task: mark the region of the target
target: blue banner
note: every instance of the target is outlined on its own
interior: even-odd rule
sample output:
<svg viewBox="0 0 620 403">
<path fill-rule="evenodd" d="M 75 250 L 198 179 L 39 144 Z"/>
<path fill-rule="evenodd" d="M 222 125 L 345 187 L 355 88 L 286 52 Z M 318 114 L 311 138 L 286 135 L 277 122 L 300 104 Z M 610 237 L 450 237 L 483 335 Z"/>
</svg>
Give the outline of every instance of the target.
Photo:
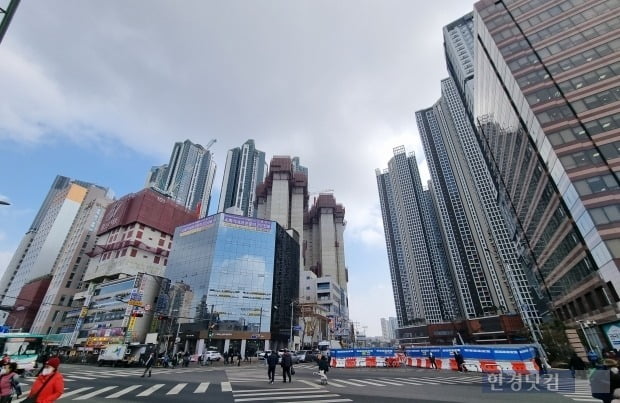
<svg viewBox="0 0 620 403">
<path fill-rule="evenodd" d="M 492 360 L 499 361 L 524 361 L 534 358 L 536 354 L 536 349 L 532 346 L 502 346 L 494 347 L 470 345 L 462 346 L 441 346 L 443 347 L 434 346 L 411 348 L 406 349 L 405 353 L 407 357 L 422 358 L 429 357 L 429 353 L 433 353 L 436 358 L 443 359 L 454 357 L 454 352 L 458 352 L 462 355 L 464 359 Z"/>
<path fill-rule="evenodd" d="M 391 348 L 368 348 L 364 349 L 330 349 L 330 356 L 333 358 L 346 358 L 369 357 L 393 357 L 395 354 L 395 350 Z"/>
</svg>

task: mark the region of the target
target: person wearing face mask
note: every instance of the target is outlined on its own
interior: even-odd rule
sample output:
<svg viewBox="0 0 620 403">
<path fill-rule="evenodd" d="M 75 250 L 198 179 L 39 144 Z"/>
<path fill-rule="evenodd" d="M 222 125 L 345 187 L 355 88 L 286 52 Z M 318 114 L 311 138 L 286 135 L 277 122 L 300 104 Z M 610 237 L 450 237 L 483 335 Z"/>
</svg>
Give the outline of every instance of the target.
<svg viewBox="0 0 620 403">
<path fill-rule="evenodd" d="M 33 399 L 37 403 L 50 403 L 55 401 L 63 394 L 64 388 L 64 380 L 62 375 L 58 370 L 61 361 L 56 357 L 52 357 L 46 362 L 44 367 L 40 374 L 36 379 L 29 393 L 28 399 Z"/>
<path fill-rule="evenodd" d="M 14 392 L 18 398 L 21 394 L 21 387 L 19 386 L 17 370 L 17 363 L 7 363 L 0 371 L 0 403 L 10 403 Z"/>
</svg>

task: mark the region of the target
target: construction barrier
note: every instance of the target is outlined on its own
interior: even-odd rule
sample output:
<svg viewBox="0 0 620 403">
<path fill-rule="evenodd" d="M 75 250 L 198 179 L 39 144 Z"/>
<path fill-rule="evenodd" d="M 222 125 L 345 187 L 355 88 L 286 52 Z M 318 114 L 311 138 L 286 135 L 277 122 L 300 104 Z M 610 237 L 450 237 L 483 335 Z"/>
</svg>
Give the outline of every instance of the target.
<svg viewBox="0 0 620 403">
<path fill-rule="evenodd" d="M 468 345 L 462 346 L 433 346 L 405 349 L 407 358 L 406 365 L 421 368 L 431 368 L 430 353 L 434 356 L 436 365 L 440 369 L 459 370 L 455 353 L 461 354 L 464 370 L 468 371 L 490 373 L 502 373 L 526 375 L 539 372 L 534 360 L 537 352 L 536 346 L 530 345 L 490 346 Z"/>
<path fill-rule="evenodd" d="M 445 370 L 459 370 L 455 353 L 461 354 L 462 360 L 462 370 L 475 372 L 517 374 L 525 375 L 539 372 L 534 360 L 537 350 L 533 345 L 488 346 L 465 345 L 463 346 L 432 346 L 406 349 L 404 353 L 398 353 L 393 349 L 332 349 L 330 365 L 337 368 L 382 367 L 398 367 L 402 365 L 420 368 L 432 368 L 430 353 L 434 356 L 437 368 Z"/>
</svg>

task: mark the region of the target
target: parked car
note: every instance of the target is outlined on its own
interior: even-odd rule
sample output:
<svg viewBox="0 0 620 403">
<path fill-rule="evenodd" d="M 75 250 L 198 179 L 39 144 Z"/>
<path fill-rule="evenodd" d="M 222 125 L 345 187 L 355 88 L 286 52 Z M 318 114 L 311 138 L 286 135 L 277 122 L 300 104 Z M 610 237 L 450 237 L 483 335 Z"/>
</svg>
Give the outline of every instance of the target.
<svg viewBox="0 0 620 403">
<path fill-rule="evenodd" d="M 316 361 L 316 357 L 313 353 L 312 350 L 300 350 L 295 353 L 299 356 L 300 362 L 308 362 L 312 363 Z"/>
<path fill-rule="evenodd" d="M 265 356 L 267 356 L 271 354 L 271 350 L 265 350 L 267 351 L 262 351 L 258 352 L 258 359 L 260 360 L 264 360 L 265 358 Z"/>
<path fill-rule="evenodd" d="M 207 361 L 219 361 L 221 358 L 222 360 L 222 356 L 219 352 L 215 351 L 208 351 L 204 353 L 203 359 Z"/>
<path fill-rule="evenodd" d="M 291 351 L 289 353 L 291 357 L 292 363 L 293 364 L 298 364 L 300 362 L 300 358 L 299 357 L 295 352 Z"/>
</svg>

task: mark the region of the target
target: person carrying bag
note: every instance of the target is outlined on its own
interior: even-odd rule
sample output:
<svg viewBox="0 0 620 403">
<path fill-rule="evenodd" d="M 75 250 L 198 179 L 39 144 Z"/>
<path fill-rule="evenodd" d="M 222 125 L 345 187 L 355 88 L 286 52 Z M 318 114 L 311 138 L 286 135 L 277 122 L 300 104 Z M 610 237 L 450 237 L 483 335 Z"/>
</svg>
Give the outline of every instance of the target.
<svg viewBox="0 0 620 403">
<path fill-rule="evenodd" d="M 28 397 L 21 402 L 25 403 L 51 403 L 56 401 L 64 392 L 64 380 L 62 376 L 58 371 L 60 361 L 57 357 L 53 357 L 46 362 L 44 367 L 40 374 L 35 381 L 31 389 Z"/>
</svg>

